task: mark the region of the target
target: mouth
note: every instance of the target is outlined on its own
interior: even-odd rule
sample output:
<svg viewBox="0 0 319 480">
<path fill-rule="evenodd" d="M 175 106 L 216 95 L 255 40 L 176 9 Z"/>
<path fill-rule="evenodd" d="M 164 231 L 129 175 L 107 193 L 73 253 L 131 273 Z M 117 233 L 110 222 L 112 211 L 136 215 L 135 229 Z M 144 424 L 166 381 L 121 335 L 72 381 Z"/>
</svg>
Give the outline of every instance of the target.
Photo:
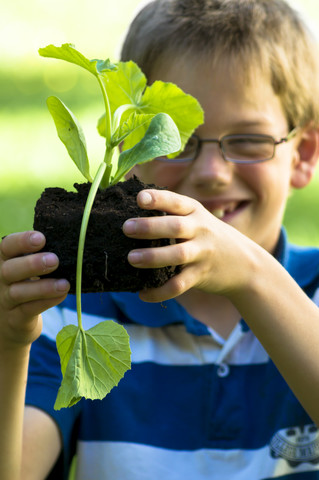
<svg viewBox="0 0 319 480">
<path fill-rule="evenodd" d="M 249 203 L 248 199 L 241 201 L 233 201 L 226 204 L 213 207 L 207 203 L 203 202 L 204 207 L 208 210 L 217 218 L 225 222 L 229 221 L 234 217 L 245 209 Z"/>
</svg>

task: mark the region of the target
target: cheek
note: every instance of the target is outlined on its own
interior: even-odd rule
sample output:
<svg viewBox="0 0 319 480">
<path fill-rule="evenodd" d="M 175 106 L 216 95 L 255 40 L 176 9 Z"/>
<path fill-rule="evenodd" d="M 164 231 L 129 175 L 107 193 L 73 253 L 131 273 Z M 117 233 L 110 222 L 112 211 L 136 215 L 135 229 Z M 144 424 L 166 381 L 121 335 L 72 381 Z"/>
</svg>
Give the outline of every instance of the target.
<svg viewBox="0 0 319 480">
<path fill-rule="evenodd" d="M 242 180 L 248 185 L 251 191 L 254 192 L 256 198 L 261 202 L 266 203 L 273 208 L 281 209 L 282 208 L 281 204 L 285 202 L 290 190 L 290 184 L 289 175 L 286 168 L 282 167 L 281 163 L 277 163 L 273 158 L 272 163 L 268 162 L 252 165 L 250 167 L 242 166 L 241 175 Z"/>
</svg>

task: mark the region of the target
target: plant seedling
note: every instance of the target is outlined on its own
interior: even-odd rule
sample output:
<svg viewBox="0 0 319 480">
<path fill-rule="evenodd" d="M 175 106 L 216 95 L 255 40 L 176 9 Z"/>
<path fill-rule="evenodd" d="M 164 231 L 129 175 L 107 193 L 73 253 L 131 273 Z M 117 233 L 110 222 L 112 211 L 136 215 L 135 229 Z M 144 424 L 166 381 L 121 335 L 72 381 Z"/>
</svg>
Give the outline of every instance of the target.
<svg viewBox="0 0 319 480">
<path fill-rule="evenodd" d="M 77 119 L 61 100 L 53 96 L 47 98 L 47 105 L 55 123 L 58 135 L 76 166 L 91 185 L 83 214 L 78 245 L 76 275 L 76 300 L 78 325 L 68 325 L 59 332 L 56 340 L 58 352 L 60 356 L 63 378 L 55 404 L 55 409 L 72 406 L 83 397 L 91 399 L 102 399 L 118 383 L 130 366 L 130 351 L 128 335 L 123 327 L 112 321 L 107 320 L 86 331 L 82 326 L 81 299 L 82 265 L 86 233 L 90 214 L 98 188 L 106 188 L 118 182 L 137 164 L 142 164 L 160 156 L 173 157 L 182 151 L 190 135 L 203 121 L 203 112 L 197 100 L 186 94 L 174 84 L 157 81 L 148 87 L 146 77 L 133 61 L 113 63 L 109 60 L 87 59 L 71 44 L 64 44 L 60 47 L 52 45 L 38 49 L 41 56 L 63 60 L 80 66 L 95 76 L 100 86 L 104 102 L 105 112 L 98 122 L 98 131 L 105 139 L 105 155 L 94 176 L 91 176 L 89 159 L 84 134 Z M 121 152 L 116 163 L 113 154 L 121 143 Z"/>
</svg>

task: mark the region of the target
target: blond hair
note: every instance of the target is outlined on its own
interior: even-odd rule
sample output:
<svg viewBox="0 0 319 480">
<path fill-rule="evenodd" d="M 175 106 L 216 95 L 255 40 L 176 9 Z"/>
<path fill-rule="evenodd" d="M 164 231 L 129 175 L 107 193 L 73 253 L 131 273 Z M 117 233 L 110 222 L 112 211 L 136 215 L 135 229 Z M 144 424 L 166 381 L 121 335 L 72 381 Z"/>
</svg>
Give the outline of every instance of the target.
<svg viewBox="0 0 319 480">
<path fill-rule="evenodd" d="M 264 74 L 268 75 L 274 91 L 280 98 L 290 127 L 312 123 L 319 126 L 319 73 L 317 44 L 306 25 L 298 13 L 283 0 L 154 0 L 145 6 L 132 22 L 123 45 L 121 57 L 123 61 L 134 60 L 149 79 L 155 71 L 157 67 L 180 57 L 210 58 L 214 63 L 222 59 L 229 59 L 242 67 L 243 71 L 252 72 L 256 67 L 261 68 Z"/>
</svg>

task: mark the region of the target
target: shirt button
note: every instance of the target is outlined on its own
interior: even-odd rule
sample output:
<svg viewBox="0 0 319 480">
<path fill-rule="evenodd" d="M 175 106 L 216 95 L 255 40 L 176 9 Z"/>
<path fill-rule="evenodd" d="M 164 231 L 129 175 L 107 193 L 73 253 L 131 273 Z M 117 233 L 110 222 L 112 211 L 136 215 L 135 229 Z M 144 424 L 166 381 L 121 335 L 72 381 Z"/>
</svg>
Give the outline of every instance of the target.
<svg viewBox="0 0 319 480">
<path fill-rule="evenodd" d="M 224 363 L 221 363 L 218 368 L 217 371 L 217 375 L 222 378 L 228 376 L 230 372 L 230 369 L 228 365 Z"/>
</svg>

